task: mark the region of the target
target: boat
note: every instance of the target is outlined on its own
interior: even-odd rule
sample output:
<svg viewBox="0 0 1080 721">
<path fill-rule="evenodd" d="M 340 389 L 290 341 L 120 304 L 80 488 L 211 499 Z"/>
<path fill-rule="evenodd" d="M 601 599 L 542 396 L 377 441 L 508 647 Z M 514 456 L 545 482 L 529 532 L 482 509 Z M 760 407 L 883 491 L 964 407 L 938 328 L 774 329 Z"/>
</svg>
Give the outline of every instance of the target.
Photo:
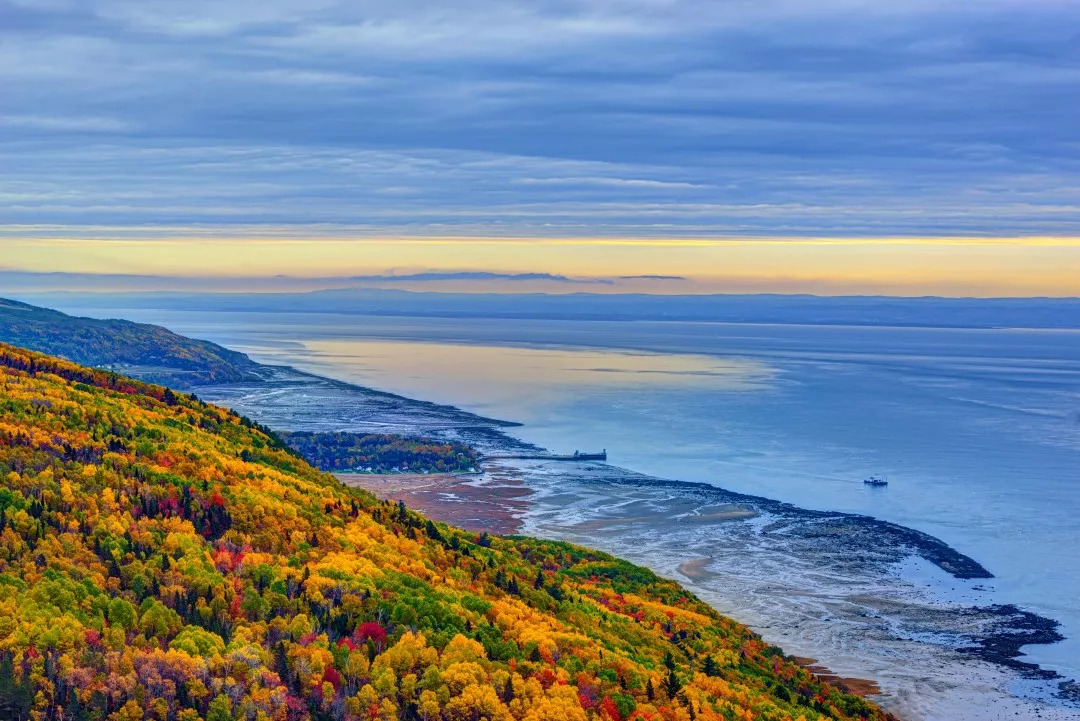
<svg viewBox="0 0 1080 721">
<path fill-rule="evenodd" d="M 876 487 L 887 486 L 888 484 L 888 480 L 881 476 L 871 476 L 863 480 L 863 484 Z"/>
</svg>

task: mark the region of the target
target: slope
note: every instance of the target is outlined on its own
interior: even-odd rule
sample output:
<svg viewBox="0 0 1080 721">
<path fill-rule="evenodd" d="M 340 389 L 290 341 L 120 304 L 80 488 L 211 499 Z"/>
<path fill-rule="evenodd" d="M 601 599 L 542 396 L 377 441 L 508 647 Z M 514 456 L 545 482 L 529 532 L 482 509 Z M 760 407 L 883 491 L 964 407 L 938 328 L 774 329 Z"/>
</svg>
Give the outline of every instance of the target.
<svg viewBox="0 0 1080 721">
<path fill-rule="evenodd" d="M 233 413 L 171 391 L 0 344 L 0 718 L 129 719 L 406 719 L 563 721 L 593 719 L 752 719 L 887 718 L 876 706 L 823 683 L 740 625 L 719 615 L 670 581 L 604 554 L 561 543 L 468 534 L 341 485 L 291 454 L 275 437 Z"/>
<path fill-rule="evenodd" d="M 237 382 L 257 378 L 258 365 L 243 354 L 209 342 L 184 337 L 158 326 L 122 320 L 103 320 L 71 316 L 58 311 L 0 298 L 0 341 L 61 357 L 85 365 L 115 369 L 148 381 L 186 388 L 198 384 Z"/>
</svg>

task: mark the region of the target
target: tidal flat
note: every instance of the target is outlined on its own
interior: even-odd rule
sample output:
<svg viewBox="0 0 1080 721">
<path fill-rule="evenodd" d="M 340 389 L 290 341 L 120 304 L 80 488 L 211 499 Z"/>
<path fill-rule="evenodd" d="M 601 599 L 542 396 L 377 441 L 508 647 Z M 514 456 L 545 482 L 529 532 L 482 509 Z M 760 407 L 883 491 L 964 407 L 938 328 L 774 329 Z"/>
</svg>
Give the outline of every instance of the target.
<svg viewBox="0 0 1080 721">
<path fill-rule="evenodd" d="M 677 580 L 722 612 L 746 624 L 790 654 L 812 659 L 837 677 L 873 680 L 864 690 L 883 706 L 907 720 L 1014 719 L 1019 718 L 1078 719 L 1080 711 L 1067 680 L 1019 658 L 1022 645 L 1058 641 L 1057 622 L 1013 606 L 993 604 L 984 584 L 991 574 L 976 561 L 928 534 L 863 515 L 810 510 L 701 483 L 671 481 L 600 463 L 566 463 L 532 460 L 484 461 L 482 473 L 474 476 L 356 475 L 347 479 L 387 498 L 403 500 L 433 517 L 481 532 L 512 532 L 570 541 L 610 552 Z M 279 429 L 402 433 L 465 441 L 490 456 L 539 449 L 512 436 L 513 423 L 279 367 L 268 370 L 264 382 L 199 388 L 199 395 Z"/>
</svg>

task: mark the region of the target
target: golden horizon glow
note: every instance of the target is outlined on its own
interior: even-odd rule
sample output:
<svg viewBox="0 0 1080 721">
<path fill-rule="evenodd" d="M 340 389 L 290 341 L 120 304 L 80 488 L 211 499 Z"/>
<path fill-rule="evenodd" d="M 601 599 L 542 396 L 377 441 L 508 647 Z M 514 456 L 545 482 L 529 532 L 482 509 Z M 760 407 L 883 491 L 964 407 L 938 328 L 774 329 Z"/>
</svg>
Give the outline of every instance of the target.
<svg viewBox="0 0 1080 721">
<path fill-rule="evenodd" d="M 9 237 L 1 240 L 0 269 L 41 273 L 144 275 L 193 279 L 320 278 L 387 273 L 488 271 L 502 273 L 541 273 L 586 278 L 608 278 L 639 275 L 671 275 L 688 279 L 670 287 L 630 280 L 607 287 L 536 286 L 528 289 L 549 292 L 811 292 L 823 294 L 875 293 L 895 295 L 1040 296 L 1080 296 L 1080 237 L 817 237 L 618 238 L 598 237 L 559 238 L 414 236 L 390 237 L 205 237 L 191 236 L 149 238 Z M 424 289 L 471 290 L 465 281 L 424 282 Z M 520 281 L 502 283 L 486 281 L 474 290 L 525 290 Z M 405 287 L 397 281 L 380 281 L 380 287 Z"/>
</svg>

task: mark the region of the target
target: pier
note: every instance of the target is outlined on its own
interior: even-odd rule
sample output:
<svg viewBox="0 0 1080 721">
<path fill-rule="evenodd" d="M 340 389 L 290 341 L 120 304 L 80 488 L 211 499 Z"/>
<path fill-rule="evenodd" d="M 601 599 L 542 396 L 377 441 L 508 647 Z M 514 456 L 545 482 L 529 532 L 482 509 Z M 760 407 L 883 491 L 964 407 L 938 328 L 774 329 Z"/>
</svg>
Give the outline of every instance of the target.
<svg viewBox="0 0 1080 721">
<path fill-rule="evenodd" d="M 576 451 L 571 455 L 563 455 L 538 453 L 524 454 L 512 454 L 492 456 L 484 456 L 482 460 L 506 460 L 510 459 L 531 460 L 564 461 L 602 461 L 606 462 L 607 458 L 606 448 L 598 453 L 584 453 Z"/>
</svg>

